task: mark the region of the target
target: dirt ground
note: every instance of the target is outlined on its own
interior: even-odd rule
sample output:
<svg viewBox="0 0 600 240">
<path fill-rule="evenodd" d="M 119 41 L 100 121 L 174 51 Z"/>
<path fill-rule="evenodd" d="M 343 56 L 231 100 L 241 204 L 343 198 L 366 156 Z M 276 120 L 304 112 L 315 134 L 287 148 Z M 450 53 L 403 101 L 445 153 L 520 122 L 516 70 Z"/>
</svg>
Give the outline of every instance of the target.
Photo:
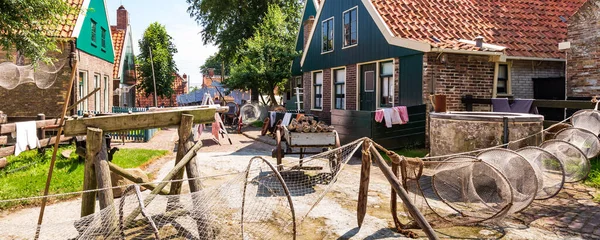
<svg viewBox="0 0 600 240">
<path fill-rule="evenodd" d="M 579 184 L 567 184 L 558 196 L 548 200 L 536 201 L 523 212 L 497 222 L 492 222 L 473 226 L 435 227 L 439 237 L 445 239 L 584 239 L 600 238 L 600 206 L 591 200 L 591 194 L 595 194 L 596 190 L 584 187 Z M 372 166 L 367 215 L 361 228 L 357 226 L 356 209 L 360 176 L 360 160 L 356 158 L 350 161 L 331 190 L 310 213 L 299 228 L 299 239 L 398 239 L 404 237 L 392 230 L 393 223 L 389 208 L 390 186 L 377 166 Z M 244 135 L 238 134 L 230 134 L 233 144 L 229 144 L 226 140 L 221 140 L 220 146 L 207 131 L 200 137 L 204 146 L 198 153 L 196 157 L 202 177 L 243 172 L 246 168 L 250 159 L 255 156 L 263 156 L 274 161 L 270 156 L 273 146 L 268 144 L 269 140 L 258 141 L 248 137 L 259 138 L 255 132 L 248 132 Z M 65 219 L 77 219 L 81 207 L 79 198 L 54 204 L 47 206 L 45 223 L 57 223 Z M 150 143 L 140 144 L 127 143 L 121 147 L 135 147 L 173 150 L 176 139 L 176 130 L 170 129 L 161 131 Z M 37 220 L 38 207 L 22 209 L 14 212 L 5 212 L 0 218 L 0 222 L 21 223 Z M 174 165 L 174 152 L 150 165 L 145 169 L 157 180 L 162 179 Z M 218 184 L 220 182 L 204 182 L 205 185 Z M 418 230 L 414 232 L 425 238 L 424 234 Z M 183 191 L 189 191 L 185 183 Z M 0 233 L 7 231 L 0 228 Z M 7 235 L 0 235 L 1 239 Z M 291 155 L 286 157 L 298 157 Z M 400 218 L 406 218 L 405 214 Z"/>
</svg>

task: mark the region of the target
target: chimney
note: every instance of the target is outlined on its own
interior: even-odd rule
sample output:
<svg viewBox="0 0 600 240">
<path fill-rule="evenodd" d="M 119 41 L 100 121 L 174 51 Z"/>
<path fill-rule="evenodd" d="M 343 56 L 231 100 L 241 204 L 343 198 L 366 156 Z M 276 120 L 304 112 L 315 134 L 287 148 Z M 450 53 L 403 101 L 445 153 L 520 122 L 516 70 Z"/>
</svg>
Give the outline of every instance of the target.
<svg viewBox="0 0 600 240">
<path fill-rule="evenodd" d="M 309 39 L 310 31 L 311 31 L 314 24 L 315 20 L 314 16 L 310 16 L 303 24 L 304 30 L 304 34 L 303 39 L 304 37 L 303 46 L 303 47 L 306 46 L 307 43 Z"/>
<path fill-rule="evenodd" d="M 124 7 L 122 4 L 118 9 L 117 12 L 117 29 L 124 30 L 126 30 L 128 25 L 129 25 L 128 12 Z"/>
<path fill-rule="evenodd" d="M 475 39 L 475 46 L 479 48 L 482 48 L 483 46 L 484 41 L 484 37 L 482 36 L 477 36 Z"/>
</svg>

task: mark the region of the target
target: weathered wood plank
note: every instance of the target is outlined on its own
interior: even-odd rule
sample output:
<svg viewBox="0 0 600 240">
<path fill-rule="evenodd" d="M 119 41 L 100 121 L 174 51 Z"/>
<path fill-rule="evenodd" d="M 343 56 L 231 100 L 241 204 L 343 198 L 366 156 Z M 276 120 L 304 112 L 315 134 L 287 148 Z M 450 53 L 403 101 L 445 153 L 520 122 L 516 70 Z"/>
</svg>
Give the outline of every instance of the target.
<svg viewBox="0 0 600 240">
<path fill-rule="evenodd" d="M 290 146 L 334 146 L 335 144 L 336 134 L 333 132 L 309 133 L 301 133 L 293 132 L 289 134 L 290 136 Z"/>
<path fill-rule="evenodd" d="M 364 140 L 362 148 L 362 161 L 360 177 L 359 189 L 359 193 L 357 207 L 357 218 L 358 226 L 361 227 L 365 217 L 367 209 L 368 197 L 368 192 L 370 176 L 371 161 L 371 157 L 369 153 L 369 149 L 371 145 L 369 140 Z"/>
<path fill-rule="evenodd" d="M 175 165 L 177 165 L 181 160 L 187 152 L 186 145 L 191 133 L 192 126 L 193 124 L 194 116 L 187 114 L 182 114 L 181 121 L 178 131 L 179 140 L 178 143 L 178 148 L 176 156 Z M 182 181 L 177 181 L 171 183 L 169 194 L 172 195 L 177 195 L 181 193 Z M 182 168 L 175 174 L 172 180 L 181 180 L 183 177 L 184 169 Z"/>
<path fill-rule="evenodd" d="M 101 147 L 98 142 L 102 139 L 102 131 L 96 132 L 91 131 L 87 136 L 86 147 L 86 153 L 84 169 L 84 177 L 83 190 L 85 191 L 97 189 L 97 185 L 96 172 L 94 164 L 95 163 L 95 159 L 101 149 Z M 82 193 L 81 217 L 92 215 L 95 211 L 96 197 L 97 192 L 93 191 Z"/>
<path fill-rule="evenodd" d="M 166 127 L 180 124 L 182 114 L 189 114 L 194 116 L 194 123 L 205 124 L 214 122 L 214 115 L 217 109 L 213 107 L 209 108 L 202 108 L 175 110 L 138 113 L 96 117 L 66 120 L 64 132 L 66 136 L 73 136 L 85 134 L 88 127 L 99 128 L 106 132 L 116 132 L 120 131 Z"/>
<path fill-rule="evenodd" d="M 108 165 L 111 171 L 131 181 L 151 190 L 154 190 L 157 186 L 154 184 L 144 182 L 144 180 L 140 178 L 133 175 L 124 169 L 114 164 L 115 163 L 108 162 Z M 168 195 L 168 191 L 164 190 L 160 190 L 159 194 L 164 195 Z"/>
<path fill-rule="evenodd" d="M 14 123 L 8 123 L 6 124 L 1 124 L 0 127 L 0 134 L 10 134 L 14 132 L 16 132 L 16 124 Z M 36 121 L 36 127 L 39 128 L 58 124 L 59 119 L 50 119 L 48 120 L 44 120 Z"/>
<path fill-rule="evenodd" d="M 9 147 L 0 148 L 0 157 L 4 157 L 8 156 L 13 155 L 15 150 L 15 146 L 7 146 Z M 50 137 L 52 138 L 40 140 L 40 144 L 42 147 L 49 146 L 53 145 L 56 141 L 56 137 Z M 67 137 L 61 136 L 61 137 L 60 141 L 63 142 L 69 141 L 73 138 L 71 137 Z M 50 141 L 50 143 L 47 142 Z"/>
</svg>

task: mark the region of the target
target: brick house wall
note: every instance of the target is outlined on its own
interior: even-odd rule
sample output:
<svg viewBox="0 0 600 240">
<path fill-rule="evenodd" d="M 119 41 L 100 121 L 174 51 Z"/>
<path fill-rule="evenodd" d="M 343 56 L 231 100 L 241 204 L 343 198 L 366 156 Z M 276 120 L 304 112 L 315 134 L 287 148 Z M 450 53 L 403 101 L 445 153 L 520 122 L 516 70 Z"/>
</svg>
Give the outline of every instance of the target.
<svg viewBox="0 0 600 240">
<path fill-rule="evenodd" d="M 600 75 L 600 60 L 598 56 L 600 53 L 600 18 L 597 13 L 600 12 L 600 0 L 590 0 L 581 7 L 578 12 L 569 19 L 568 26 L 568 39 L 571 43 L 571 48 L 568 52 L 568 75 L 567 77 L 568 89 L 567 93 L 569 97 L 588 97 L 596 95 L 600 95 L 600 87 L 599 83 Z"/>
<path fill-rule="evenodd" d="M 532 79 L 537 78 L 564 78 L 565 63 L 558 61 L 535 61 L 513 60 L 511 68 L 512 94 L 516 98 L 534 99 L 534 94 L 533 83 Z"/>
<path fill-rule="evenodd" d="M 445 63 L 441 63 L 441 58 L 438 58 L 439 53 L 426 53 L 424 57 L 423 90 L 424 102 L 430 102 L 429 94 L 432 90 L 436 94 L 443 94 L 447 96 L 447 106 L 449 111 L 464 111 L 465 107 L 461 102 L 461 98 L 465 95 L 472 95 L 476 98 L 491 98 L 492 94 L 495 68 L 495 63 L 489 61 L 489 56 L 484 56 L 460 54 L 445 54 Z M 491 107 L 483 105 L 474 105 L 474 111 L 489 111 Z"/>
<path fill-rule="evenodd" d="M 173 89 L 175 92 L 170 98 L 158 97 L 158 106 L 171 107 L 178 107 L 176 97 L 179 95 L 186 94 L 188 93 L 187 84 L 187 80 L 184 80 L 179 74 L 175 74 L 175 79 L 172 85 Z M 144 91 L 138 90 L 136 92 L 136 107 L 154 107 L 154 95 L 153 93 L 146 95 Z M 141 77 L 139 81 L 142 81 Z"/>
<path fill-rule="evenodd" d="M 35 83 L 28 83 L 22 84 L 10 90 L 0 87 L 0 99 L 2 99 L 0 106 L 0 110 L 11 117 L 34 117 L 41 113 L 45 114 L 49 118 L 61 115 L 67 92 L 70 82 L 71 69 L 67 63 L 57 74 L 56 82 L 47 89 L 41 89 L 37 87 Z M 58 59 L 68 59 L 70 52 L 70 47 L 68 42 L 59 43 L 60 53 L 54 53 L 53 56 Z M 10 61 L 6 52 L 0 49 L 0 62 L 5 62 L 9 61 L 15 63 L 16 54 L 12 54 Z"/>
<path fill-rule="evenodd" d="M 346 110 L 357 110 L 357 98 L 358 100 L 357 93 L 357 86 L 358 88 L 357 81 L 357 67 L 356 63 L 351 65 L 347 65 L 346 68 Z"/>
<path fill-rule="evenodd" d="M 78 71 L 78 77 L 80 72 L 86 72 L 88 77 L 87 89 L 87 93 L 91 93 L 96 88 L 94 76 L 97 75 L 100 77 L 100 90 L 96 94 L 100 95 L 100 109 L 96 109 L 96 97 L 92 96 L 87 99 L 88 108 L 86 109 L 89 111 L 102 112 L 106 112 L 104 108 L 108 105 L 108 112 L 112 111 L 113 101 L 113 64 L 79 50 L 78 54 L 79 58 Z M 108 90 L 108 103 L 104 102 L 104 93 Z M 106 89 L 104 82 L 104 77 L 108 77 L 108 89 Z M 79 96 L 79 91 L 75 91 L 76 100 L 84 96 Z M 77 81 L 75 89 L 79 89 L 79 81 Z"/>
</svg>

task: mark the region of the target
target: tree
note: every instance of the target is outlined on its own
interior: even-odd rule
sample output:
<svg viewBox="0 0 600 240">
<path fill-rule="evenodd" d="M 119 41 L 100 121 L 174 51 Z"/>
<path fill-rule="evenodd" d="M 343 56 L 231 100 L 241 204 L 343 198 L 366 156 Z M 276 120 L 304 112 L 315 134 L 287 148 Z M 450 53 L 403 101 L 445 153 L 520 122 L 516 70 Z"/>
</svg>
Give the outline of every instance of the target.
<svg viewBox="0 0 600 240">
<path fill-rule="evenodd" d="M 224 62 L 231 63 L 237 62 L 240 60 L 237 56 L 240 46 L 243 46 L 245 40 L 254 36 L 256 26 L 261 22 L 265 15 L 269 4 L 275 4 L 282 8 L 291 21 L 298 22 L 300 17 L 301 4 L 299 0 L 186 0 L 190 5 L 188 8 L 189 15 L 196 20 L 203 29 L 201 32 L 205 44 L 213 43 L 219 47 L 219 56 Z M 298 24 L 291 26 L 294 33 L 297 30 Z"/>
<path fill-rule="evenodd" d="M 145 31 L 143 37 L 139 42 L 140 53 L 137 57 L 142 78 L 142 82 L 138 85 L 138 89 L 144 91 L 147 96 L 154 93 L 154 88 L 152 66 L 154 66 L 154 73 L 156 81 L 156 95 L 162 97 L 167 98 L 171 97 L 174 92 L 172 85 L 175 78 L 175 74 L 178 70 L 172 55 L 178 51 L 172 41 L 172 37 L 167 32 L 164 26 L 154 21 Z M 151 62 L 150 50 L 151 49 L 153 65 Z"/>
<path fill-rule="evenodd" d="M 205 62 L 201 67 L 200 65 L 200 72 L 203 74 L 208 75 L 210 67 L 214 69 L 214 74 L 217 75 L 221 75 L 223 60 L 216 54 L 215 54 L 208 57 Z M 228 66 L 226 66 L 225 69 L 225 74 L 226 76 L 229 72 Z"/>
<path fill-rule="evenodd" d="M 295 48 L 295 35 L 290 30 L 290 25 L 297 25 L 297 23 L 284 14 L 279 6 L 273 4 L 268 6 L 268 11 L 263 20 L 256 28 L 254 36 L 246 41 L 243 45 L 244 49 L 240 51 L 240 62 L 232 66 L 230 78 L 224 81 L 224 85 L 231 89 L 240 89 L 257 91 L 270 97 L 272 105 L 277 105 L 274 92 L 276 87 L 283 91 L 287 80 L 291 75 L 291 70 L 290 65 L 293 59 L 299 55 Z"/>
<path fill-rule="evenodd" d="M 11 1 L 0 1 L 0 47 L 9 53 L 16 50 L 23 56 L 30 59 L 34 62 L 41 60 L 48 62 L 52 59 L 46 53 L 55 51 L 59 51 L 56 41 L 60 33 L 59 26 L 68 22 L 67 15 L 78 14 L 76 8 L 72 6 L 65 0 L 11 0 Z"/>
</svg>

